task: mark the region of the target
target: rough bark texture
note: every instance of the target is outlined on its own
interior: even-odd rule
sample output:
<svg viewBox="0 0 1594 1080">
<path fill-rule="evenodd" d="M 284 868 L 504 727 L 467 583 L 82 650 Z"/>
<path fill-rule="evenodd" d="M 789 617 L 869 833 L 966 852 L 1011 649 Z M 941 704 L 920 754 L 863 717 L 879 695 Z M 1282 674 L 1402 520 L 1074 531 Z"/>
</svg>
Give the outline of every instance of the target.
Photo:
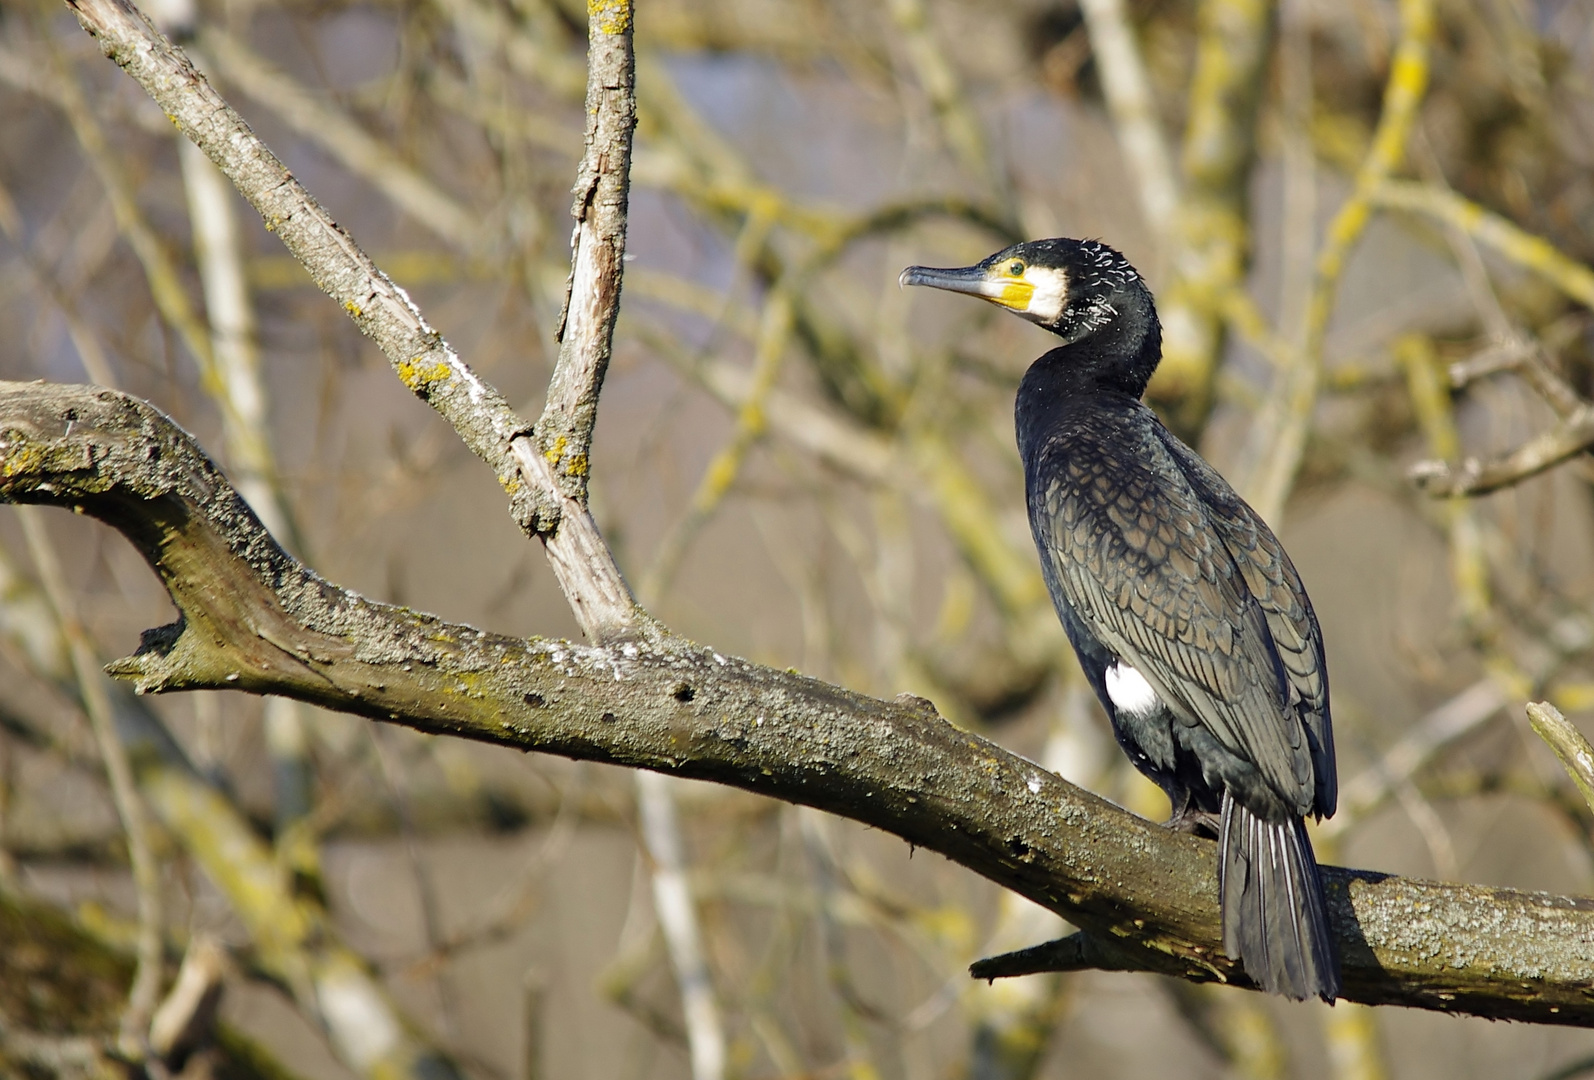
<svg viewBox="0 0 1594 1080">
<path fill-rule="evenodd" d="M 564 495 L 585 504 L 592 432 L 595 423 L 598 396 L 610 358 L 613 328 L 620 298 L 621 268 L 625 246 L 632 138 L 636 120 L 631 0 L 594 0 L 589 6 L 589 42 L 585 150 L 573 192 L 572 268 L 559 334 L 562 349 L 537 428 L 537 441 Z"/>
<path fill-rule="evenodd" d="M 937 852 L 1060 913 L 1096 939 L 1077 961 L 1195 978 L 1250 983 L 1221 952 L 1212 844 L 1162 829 L 1076 788 L 1027 760 L 950 725 L 919 699 L 883 702 L 797 675 L 751 664 L 666 635 L 604 648 L 504 637 L 369 600 L 324 581 L 280 549 L 193 441 L 163 414 L 134 398 L 93 388 L 0 382 L 0 499 L 64 506 L 97 517 L 124 533 L 163 579 L 179 612 L 178 622 L 146 633 L 138 653 L 111 666 L 146 692 L 220 687 L 274 693 L 427 731 L 720 782 L 854 818 Z M 1329 868 L 1325 872 L 1349 999 L 1549 1023 L 1594 1025 L 1594 900 L 1414 880 Z"/>
</svg>

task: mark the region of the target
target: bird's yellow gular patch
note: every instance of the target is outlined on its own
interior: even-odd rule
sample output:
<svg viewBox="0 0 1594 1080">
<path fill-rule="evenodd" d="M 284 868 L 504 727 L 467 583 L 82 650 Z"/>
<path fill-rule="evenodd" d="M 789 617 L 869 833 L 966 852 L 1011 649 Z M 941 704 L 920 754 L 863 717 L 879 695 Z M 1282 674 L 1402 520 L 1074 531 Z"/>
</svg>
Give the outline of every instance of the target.
<svg viewBox="0 0 1594 1080">
<path fill-rule="evenodd" d="M 1067 275 L 1059 269 L 1026 265 L 1023 261 L 1015 259 L 990 267 L 992 289 L 986 295 L 991 301 L 1038 322 L 1048 323 L 1054 321 L 1061 315 L 1067 295 Z"/>
<path fill-rule="evenodd" d="M 1019 279 L 1001 279 L 999 283 L 999 289 L 991 299 L 998 304 L 1020 313 L 1027 313 L 1035 290 L 1033 284 Z"/>
</svg>

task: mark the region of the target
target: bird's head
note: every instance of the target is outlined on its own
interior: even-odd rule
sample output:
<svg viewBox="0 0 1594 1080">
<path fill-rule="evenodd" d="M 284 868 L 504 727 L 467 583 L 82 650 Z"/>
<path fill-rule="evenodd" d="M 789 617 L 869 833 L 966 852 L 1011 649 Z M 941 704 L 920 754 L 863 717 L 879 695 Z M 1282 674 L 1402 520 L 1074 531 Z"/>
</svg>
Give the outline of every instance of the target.
<svg viewBox="0 0 1594 1080">
<path fill-rule="evenodd" d="M 1116 320 L 1124 303 L 1149 302 L 1149 295 L 1138 273 L 1118 251 L 1096 241 L 1056 238 L 1018 243 L 994 254 L 972 266 L 952 269 L 911 266 L 898 277 L 901 285 L 922 285 L 981 297 L 1053 332 L 1072 344 Z"/>
</svg>

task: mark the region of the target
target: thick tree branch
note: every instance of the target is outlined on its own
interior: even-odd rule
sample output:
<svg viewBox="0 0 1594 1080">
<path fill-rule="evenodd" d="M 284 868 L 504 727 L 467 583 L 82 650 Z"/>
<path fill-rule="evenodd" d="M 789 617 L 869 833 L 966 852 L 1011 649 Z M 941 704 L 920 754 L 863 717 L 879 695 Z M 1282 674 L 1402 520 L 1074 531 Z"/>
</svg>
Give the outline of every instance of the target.
<svg viewBox="0 0 1594 1080">
<path fill-rule="evenodd" d="M 146 692 L 220 687 L 274 693 L 427 731 L 715 781 L 851 817 L 939 853 L 1057 912 L 1100 940 L 1091 947 L 1124 967 L 1250 985 L 1221 950 L 1212 846 L 1129 815 L 987 741 L 952 727 L 916 698 L 889 704 L 797 675 L 734 660 L 677 639 L 639 640 L 604 649 L 507 638 L 365 599 L 320 579 L 277 546 L 219 472 L 185 433 L 152 407 L 126 396 L 93 388 L 0 382 L 0 498 L 69 507 L 99 518 L 125 534 L 163 579 L 180 613 L 176 623 L 148 632 L 138 653 L 111 666 Z M 1332 919 L 1340 937 L 1348 999 L 1549 1023 L 1594 1025 L 1594 901 L 1328 869 Z"/>
</svg>

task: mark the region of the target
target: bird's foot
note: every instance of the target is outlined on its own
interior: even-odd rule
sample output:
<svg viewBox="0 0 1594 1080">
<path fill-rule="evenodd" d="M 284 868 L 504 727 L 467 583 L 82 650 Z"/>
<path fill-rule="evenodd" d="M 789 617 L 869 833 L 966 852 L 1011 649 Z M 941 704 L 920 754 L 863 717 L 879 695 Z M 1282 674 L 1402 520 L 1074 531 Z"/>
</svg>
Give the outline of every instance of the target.
<svg viewBox="0 0 1594 1080">
<path fill-rule="evenodd" d="M 1196 835 L 1203 835 L 1214 838 L 1218 835 L 1221 817 L 1218 813 L 1186 807 L 1175 813 L 1164 823 L 1165 827 L 1180 832 Z"/>
</svg>

